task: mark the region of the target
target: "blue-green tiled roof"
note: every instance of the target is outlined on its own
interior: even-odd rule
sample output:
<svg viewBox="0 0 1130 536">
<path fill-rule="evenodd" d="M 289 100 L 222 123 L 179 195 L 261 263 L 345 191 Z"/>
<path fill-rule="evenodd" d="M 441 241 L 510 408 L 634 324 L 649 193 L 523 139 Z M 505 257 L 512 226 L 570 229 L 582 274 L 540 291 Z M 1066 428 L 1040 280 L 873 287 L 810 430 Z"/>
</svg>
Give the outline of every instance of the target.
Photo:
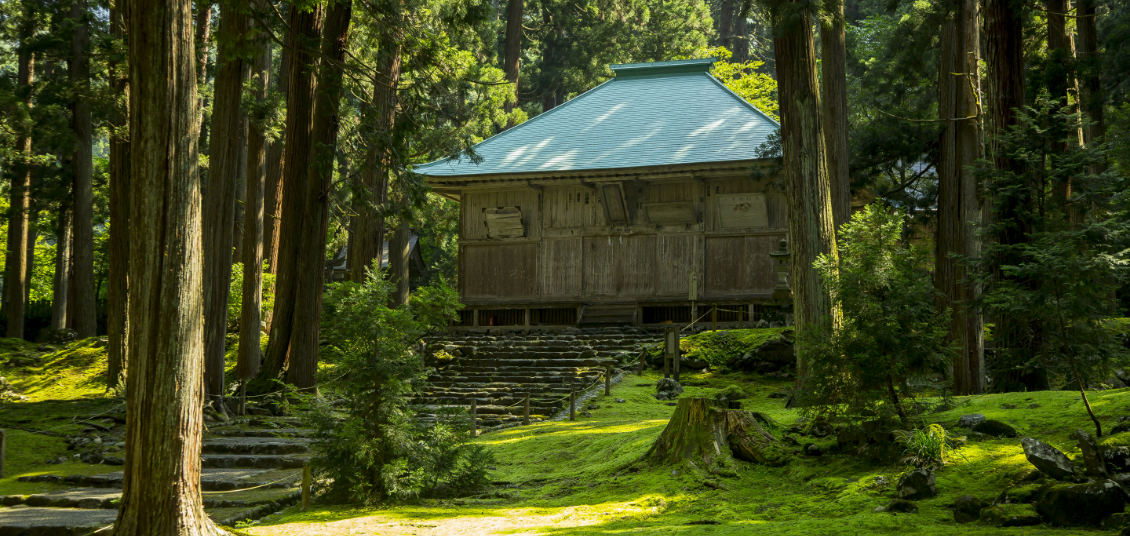
<svg viewBox="0 0 1130 536">
<path fill-rule="evenodd" d="M 443 177 L 594 170 L 749 160 L 757 158 L 755 151 L 780 125 L 725 87 L 707 72 L 713 59 L 699 59 L 656 63 L 611 65 L 616 77 L 549 111 L 477 144 L 474 150 L 483 160 L 477 165 L 465 157 L 436 161 L 416 167 L 414 172 L 435 177 Z"/>
</svg>

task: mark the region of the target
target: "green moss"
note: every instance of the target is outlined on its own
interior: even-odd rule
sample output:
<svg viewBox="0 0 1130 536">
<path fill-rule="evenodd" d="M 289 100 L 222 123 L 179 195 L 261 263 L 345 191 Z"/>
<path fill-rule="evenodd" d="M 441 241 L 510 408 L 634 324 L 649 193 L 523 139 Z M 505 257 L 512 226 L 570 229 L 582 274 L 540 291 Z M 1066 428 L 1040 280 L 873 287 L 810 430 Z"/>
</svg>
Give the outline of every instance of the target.
<svg viewBox="0 0 1130 536">
<path fill-rule="evenodd" d="M 768 328 L 764 329 L 747 329 L 708 331 L 685 337 L 680 340 L 680 350 L 685 359 L 692 359 L 703 360 L 715 368 L 724 367 L 730 360 L 741 356 L 748 352 L 753 352 L 761 345 L 780 336 L 791 328 Z M 652 351 L 657 355 L 663 350 L 659 348 Z"/>
</svg>

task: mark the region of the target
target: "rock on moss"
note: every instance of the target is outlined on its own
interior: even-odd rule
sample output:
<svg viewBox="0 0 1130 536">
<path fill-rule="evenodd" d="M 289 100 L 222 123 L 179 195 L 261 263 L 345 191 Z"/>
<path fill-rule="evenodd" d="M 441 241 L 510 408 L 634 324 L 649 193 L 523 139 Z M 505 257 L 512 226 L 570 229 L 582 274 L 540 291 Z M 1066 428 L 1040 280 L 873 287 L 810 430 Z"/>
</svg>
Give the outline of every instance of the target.
<svg viewBox="0 0 1130 536">
<path fill-rule="evenodd" d="M 1009 504 L 988 507 L 981 510 L 980 515 L 981 521 L 988 525 L 1003 527 L 1013 527 L 1037 525 L 1041 523 L 1040 515 L 1031 504 Z"/>
<path fill-rule="evenodd" d="M 996 501 L 997 504 L 1010 504 L 1031 503 L 1038 500 L 1040 493 L 1043 488 L 1040 484 L 1031 484 L 1023 486 L 1014 487 L 1004 491 L 999 495 Z"/>
<path fill-rule="evenodd" d="M 1038 511 L 1048 522 L 1055 526 L 1097 525 L 1101 519 L 1110 515 L 1123 512 L 1125 507 L 1125 492 L 1118 484 L 1110 480 L 1100 480 L 1091 483 L 1074 485 L 1060 484 L 1049 487 L 1042 495 L 1037 504 Z"/>
<path fill-rule="evenodd" d="M 899 498 L 910 500 L 920 500 L 936 496 L 937 492 L 935 484 L 935 476 L 933 472 L 926 469 L 919 468 L 904 474 L 898 481 L 897 486 Z"/>
<path fill-rule="evenodd" d="M 985 421 L 986 417 L 982 414 L 968 414 L 960 417 L 958 423 L 958 427 L 965 428 L 971 428 L 977 424 Z"/>
<path fill-rule="evenodd" d="M 986 420 L 973 425 L 973 431 L 996 437 L 1007 437 L 1011 438 L 1018 437 L 1017 431 L 1011 426 L 1003 422 L 995 420 Z"/>
<path fill-rule="evenodd" d="M 1074 470 L 1069 458 L 1060 451 L 1049 445 L 1033 438 L 1025 437 L 1021 441 L 1024 452 L 1028 461 L 1042 472 L 1054 478 L 1061 480 L 1073 475 Z"/>
<path fill-rule="evenodd" d="M 891 501 L 883 511 L 890 513 L 918 513 L 918 508 L 916 504 L 910 501 L 904 499 L 896 498 Z"/>
<path fill-rule="evenodd" d="M 1130 472 L 1130 447 L 1124 446 L 1118 446 L 1116 447 L 1107 447 L 1102 452 L 1102 458 L 1105 465 L 1110 472 Z"/>
<path fill-rule="evenodd" d="M 1077 428 L 1073 434 L 1077 440 L 1084 463 L 1086 476 L 1103 477 L 1108 476 L 1105 464 L 1095 438 L 1086 432 Z"/>
<path fill-rule="evenodd" d="M 971 495 L 964 495 L 957 498 L 954 503 L 954 521 L 958 523 L 967 523 L 977 521 L 980 516 L 980 512 L 984 507 L 984 503 L 978 498 Z"/>
</svg>

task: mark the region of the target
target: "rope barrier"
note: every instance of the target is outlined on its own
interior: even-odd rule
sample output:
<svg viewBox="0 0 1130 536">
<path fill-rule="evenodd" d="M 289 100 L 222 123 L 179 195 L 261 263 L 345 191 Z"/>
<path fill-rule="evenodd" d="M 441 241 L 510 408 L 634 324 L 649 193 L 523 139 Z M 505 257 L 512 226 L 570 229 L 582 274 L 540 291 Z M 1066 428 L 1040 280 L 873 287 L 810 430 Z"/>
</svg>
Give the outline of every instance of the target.
<svg viewBox="0 0 1130 536">
<path fill-rule="evenodd" d="M 232 490 L 216 491 L 202 491 L 201 494 L 217 494 L 234 493 L 253 490 L 256 489 L 269 486 L 283 481 L 294 477 L 284 477 L 274 481 L 256 486 L 248 488 Z"/>
</svg>

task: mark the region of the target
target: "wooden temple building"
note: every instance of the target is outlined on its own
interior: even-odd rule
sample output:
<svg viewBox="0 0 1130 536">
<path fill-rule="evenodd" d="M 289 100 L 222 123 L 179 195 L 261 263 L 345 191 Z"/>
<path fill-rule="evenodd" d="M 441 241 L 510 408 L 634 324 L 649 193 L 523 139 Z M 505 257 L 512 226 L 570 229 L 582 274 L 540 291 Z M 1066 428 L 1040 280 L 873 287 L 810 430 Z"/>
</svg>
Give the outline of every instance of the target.
<svg viewBox="0 0 1130 536">
<path fill-rule="evenodd" d="M 545 113 L 475 145 L 478 164 L 463 156 L 416 166 L 435 192 L 461 203 L 458 291 L 466 307 L 457 326 L 532 326 L 647 325 L 701 321 L 732 325 L 756 322 L 773 299 L 778 276 L 772 254 L 788 234 L 784 184 L 769 174 L 774 165 L 757 157 L 757 150 L 780 125 L 709 75 L 712 58 L 680 61 L 611 65 L 616 77 Z"/>
</svg>

